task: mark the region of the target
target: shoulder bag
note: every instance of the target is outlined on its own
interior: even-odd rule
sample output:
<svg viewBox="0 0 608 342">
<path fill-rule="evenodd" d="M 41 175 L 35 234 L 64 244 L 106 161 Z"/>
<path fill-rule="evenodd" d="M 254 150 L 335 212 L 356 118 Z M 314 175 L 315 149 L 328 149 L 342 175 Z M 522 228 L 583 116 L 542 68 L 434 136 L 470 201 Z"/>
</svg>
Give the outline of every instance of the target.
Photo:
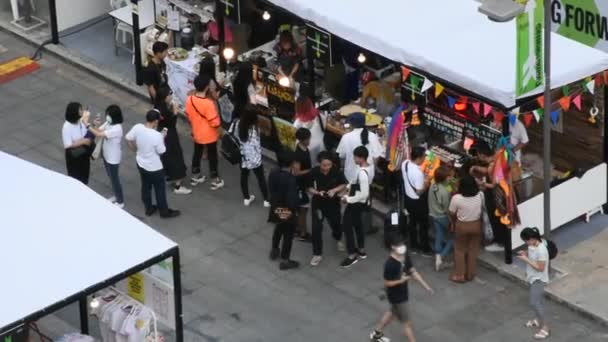
<svg viewBox="0 0 608 342">
<path fill-rule="evenodd" d="M 233 165 L 240 163 L 242 157 L 240 149 L 241 145 L 240 141 L 235 135 L 235 127 L 239 120 L 233 122 L 226 133 L 222 136 L 221 141 L 220 153 L 224 156 L 224 158 L 228 161 Z"/>
<path fill-rule="evenodd" d="M 490 243 L 494 240 L 494 236 L 491 223 L 489 217 L 485 203 L 485 197 L 483 193 L 479 193 L 481 194 L 481 222 L 482 232 L 484 239 L 485 243 Z"/>
</svg>

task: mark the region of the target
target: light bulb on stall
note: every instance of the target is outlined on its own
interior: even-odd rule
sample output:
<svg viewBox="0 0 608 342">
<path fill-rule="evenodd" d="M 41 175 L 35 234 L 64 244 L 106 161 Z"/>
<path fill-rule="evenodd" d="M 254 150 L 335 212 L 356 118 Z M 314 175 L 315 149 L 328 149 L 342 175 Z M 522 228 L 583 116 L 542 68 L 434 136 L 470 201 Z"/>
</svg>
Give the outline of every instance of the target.
<svg viewBox="0 0 608 342">
<path fill-rule="evenodd" d="M 93 310 L 94 309 L 98 308 L 100 304 L 98 299 L 97 298 L 93 298 L 90 302 L 90 306 Z"/>
<path fill-rule="evenodd" d="M 289 87 L 290 85 L 290 81 L 288 77 L 287 77 L 284 76 L 279 79 L 279 85 L 283 86 L 284 87 Z"/>
<path fill-rule="evenodd" d="M 366 62 L 366 56 L 362 53 L 360 53 L 357 58 L 357 61 L 362 64 Z"/>
<path fill-rule="evenodd" d="M 223 51 L 223 55 L 226 60 L 230 60 L 234 57 L 235 53 L 234 49 L 230 48 L 231 47 L 226 47 Z"/>
<path fill-rule="evenodd" d="M 268 11 L 264 11 L 262 15 L 263 20 L 266 21 L 270 20 L 271 16 L 269 12 Z"/>
</svg>

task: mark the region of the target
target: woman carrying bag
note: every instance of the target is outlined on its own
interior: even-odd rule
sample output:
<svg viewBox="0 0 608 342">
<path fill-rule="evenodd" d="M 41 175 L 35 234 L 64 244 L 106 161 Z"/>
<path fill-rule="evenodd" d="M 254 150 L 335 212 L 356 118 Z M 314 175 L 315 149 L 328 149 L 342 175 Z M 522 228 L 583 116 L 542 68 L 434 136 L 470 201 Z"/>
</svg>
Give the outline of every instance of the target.
<svg viewBox="0 0 608 342">
<path fill-rule="evenodd" d="M 88 184 L 90 168 L 91 147 L 93 143 L 93 135 L 88 132 L 89 124 L 88 122 L 89 112 L 84 110 L 81 104 L 76 102 L 72 102 L 67 105 L 65 116 L 65 121 L 62 128 L 62 140 L 65 151 L 66 167 L 68 176 L 76 179 L 85 184 Z"/>
</svg>

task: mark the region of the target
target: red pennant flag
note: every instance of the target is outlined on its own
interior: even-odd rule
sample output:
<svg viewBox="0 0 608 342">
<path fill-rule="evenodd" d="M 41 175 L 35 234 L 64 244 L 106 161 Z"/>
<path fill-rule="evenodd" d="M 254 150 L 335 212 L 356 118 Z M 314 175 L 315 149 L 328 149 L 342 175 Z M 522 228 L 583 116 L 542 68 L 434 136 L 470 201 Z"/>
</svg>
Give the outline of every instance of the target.
<svg viewBox="0 0 608 342">
<path fill-rule="evenodd" d="M 601 78 L 599 74 L 597 74 L 595 78 L 595 83 L 596 87 L 602 86 L 601 85 Z"/>
<path fill-rule="evenodd" d="M 568 111 L 570 107 L 571 103 L 571 101 L 570 96 L 564 96 L 566 97 L 562 97 L 559 101 L 560 106 L 561 106 L 564 111 Z"/>
<path fill-rule="evenodd" d="M 468 98 L 464 96 L 460 96 L 458 100 L 458 102 L 466 104 L 468 103 Z"/>
<path fill-rule="evenodd" d="M 603 84 L 608 84 L 608 71 L 604 71 L 603 75 L 604 77 L 604 81 L 605 83 Z"/>
<path fill-rule="evenodd" d="M 402 81 L 405 82 L 409 76 L 410 72 L 410 70 L 404 66 L 401 67 L 402 75 Z"/>
<path fill-rule="evenodd" d="M 529 127 L 533 119 L 533 117 L 532 113 L 525 113 L 523 116 L 523 120 L 526 127 Z"/>
<path fill-rule="evenodd" d="M 494 113 L 494 121 L 498 127 L 499 126 L 502 125 L 502 122 L 504 118 L 504 114 L 502 112 L 498 112 L 498 111 Z"/>
<path fill-rule="evenodd" d="M 472 106 L 476 114 L 479 114 L 480 112 L 480 105 L 482 105 L 478 102 L 472 102 Z"/>
<path fill-rule="evenodd" d="M 576 107 L 580 112 L 581 108 L 581 96 L 580 94 L 576 96 L 572 101 Z"/>
<path fill-rule="evenodd" d="M 492 110 L 492 106 L 488 104 L 484 104 L 484 109 L 483 116 L 485 117 L 489 116 L 488 115 Z"/>
<path fill-rule="evenodd" d="M 537 98 L 537 100 L 539 104 L 540 108 L 544 108 L 544 96 L 541 96 Z"/>
</svg>

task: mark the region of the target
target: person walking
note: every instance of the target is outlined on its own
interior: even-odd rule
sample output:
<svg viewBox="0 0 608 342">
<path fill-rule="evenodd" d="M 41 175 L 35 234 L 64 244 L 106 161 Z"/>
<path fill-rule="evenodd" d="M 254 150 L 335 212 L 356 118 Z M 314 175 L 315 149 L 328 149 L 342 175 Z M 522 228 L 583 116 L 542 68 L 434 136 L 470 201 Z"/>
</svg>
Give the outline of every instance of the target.
<svg viewBox="0 0 608 342">
<path fill-rule="evenodd" d="M 168 206 L 166 197 L 165 176 L 160 156 L 166 152 L 163 135 L 157 129 L 160 119 L 160 114 L 155 110 L 150 110 L 146 115 L 146 124 L 137 124 L 127 133 L 126 138 L 129 147 L 136 152 L 136 160 L 142 183 L 141 192 L 142 200 L 144 204 L 146 216 L 151 216 L 158 210 L 162 218 L 170 218 L 180 216 L 180 211 L 171 209 Z M 152 188 L 156 197 L 156 205 L 152 205 Z"/>
<path fill-rule="evenodd" d="M 526 263 L 526 274 L 527 280 L 530 285 L 529 296 L 529 302 L 534 311 L 536 317 L 526 323 L 526 327 L 533 328 L 541 328 L 534 336 L 535 339 L 545 339 L 550 336 L 550 332 L 544 307 L 544 291 L 546 286 L 549 281 L 549 253 L 547 248 L 541 238 L 540 231 L 536 228 L 528 228 L 523 229 L 520 236 L 527 246 L 527 251 L 519 251 L 517 258 Z"/>
<path fill-rule="evenodd" d="M 297 164 L 296 172 L 298 187 L 299 204 L 298 223 L 298 241 L 311 242 L 311 237 L 307 229 L 307 213 L 310 205 L 310 201 L 307 190 L 308 178 L 312 165 L 310 152 L 308 148 L 311 138 L 311 132 L 305 128 L 301 128 L 297 130 L 295 135 L 297 142 L 294 154 L 294 157 Z"/>
<path fill-rule="evenodd" d="M 449 207 L 451 196 L 448 186 L 448 182 L 451 171 L 447 166 L 441 166 L 435 171 L 434 178 L 434 184 L 430 185 L 428 197 L 429 215 L 435 230 L 435 242 L 434 246 L 435 256 L 435 271 L 439 271 L 443 263 L 444 258 L 451 252 L 453 244 L 453 239 L 449 230 Z"/>
<path fill-rule="evenodd" d="M 167 181 L 172 184 L 174 194 L 181 194 L 185 195 L 189 194 L 193 191 L 182 184 L 186 176 L 186 165 L 184 160 L 183 153 L 177 130 L 178 110 L 177 104 L 173 100 L 172 92 L 170 88 L 164 87 L 157 92 L 157 96 L 154 107 L 160 113 L 160 119 L 158 129 L 161 132 L 165 131 L 164 140 L 166 148 L 166 152 L 161 155 L 161 159 L 165 173 Z"/>
<path fill-rule="evenodd" d="M 369 203 L 370 191 L 369 172 L 370 166 L 367 161 L 369 156 L 367 148 L 363 146 L 358 146 L 353 153 L 355 161 L 359 168 L 357 177 L 354 181 L 349 183 L 349 195 L 342 197 L 342 201 L 346 203 L 343 220 L 343 229 L 346 240 L 347 251 L 348 255 L 341 264 L 342 267 L 348 268 L 357 263 L 359 259 L 363 260 L 368 257 L 364 250 L 365 240 L 365 235 L 363 229 L 363 224 L 362 213 L 368 209 Z"/>
<path fill-rule="evenodd" d="M 88 184 L 90 171 L 90 161 L 92 140 L 92 136 L 88 132 L 89 125 L 88 120 L 89 112 L 83 110 L 82 104 L 75 102 L 68 103 L 65 113 L 65 121 L 62 128 L 62 140 L 65 153 L 66 167 L 68 176 L 76 179 L 80 181 L 84 184 Z"/>
<path fill-rule="evenodd" d="M 154 104 L 159 88 L 168 87 L 168 78 L 166 72 L 166 65 L 164 61 L 168 54 L 169 45 L 164 42 L 158 41 L 153 44 L 152 48 L 153 56 L 148 61 L 148 65 L 143 69 L 142 74 L 143 82 L 147 87 L 151 102 Z"/>
<path fill-rule="evenodd" d="M 403 325 L 403 333 L 406 337 L 408 342 L 414 342 L 416 341 L 411 322 L 411 317 L 409 311 L 409 294 L 408 283 L 411 279 L 415 280 L 431 294 L 434 294 L 434 291 L 416 270 L 413 265 L 406 246 L 400 238 L 392 237 L 390 255 L 384 265 L 384 284 L 390 308 L 389 310 L 384 313 L 381 319 L 370 334 L 370 339 L 375 342 L 389 342 L 388 338 L 384 336 L 383 329 L 395 319 L 399 320 Z"/>
<path fill-rule="evenodd" d="M 482 237 L 481 225 L 482 203 L 484 200 L 484 195 L 479 189 L 475 179 L 468 175 L 460 180 L 459 189 L 459 193 L 452 197 L 449 207 L 451 229 L 455 232 L 454 253 L 454 269 L 452 274 L 450 280 L 457 283 L 463 283 L 467 281 L 471 281 L 476 277 L 477 262 L 477 258 L 480 249 Z"/>
<path fill-rule="evenodd" d="M 280 152 L 278 158 L 279 167 L 272 170 L 269 176 L 268 182 L 270 195 L 270 199 L 269 222 L 276 224 L 272 236 L 272 243 L 270 255 L 271 260 L 281 259 L 279 266 L 279 270 L 287 270 L 299 267 L 299 262 L 290 259 L 295 229 L 297 222 L 298 197 L 297 182 L 296 178 L 293 174 L 295 161 L 291 152 Z"/>
<path fill-rule="evenodd" d="M 201 171 L 201 160 L 203 155 L 203 151 L 206 147 L 210 173 L 210 177 L 214 179 L 211 184 L 211 190 L 218 190 L 224 186 L 224 181 L 219 177 L 218 168 L 218 149 L 217 144 L 220 135 L 221 121 L 215 100 L 209 94 L 210 78 L 205 76 L 201 77 L 199 76 L 194 79 L 194 85 L 197 91 L 192 95 L 188 96 L 186 102 L 186 115 L 191 124 L 194 143 L 194 151 L 192 161 L 192 170 L 191 185 L 195 186 L 206 182 L 206 178 Z"/>
<path fill-rule="evenodd" d="M 423 147 L 417 146 L 412 149 L 410 159 L 403 162 L 401 168 L 405 192 L 404 204 L 410 216 L 409 225 L 409 243 L 412 251 L 421 253 L 422 256 L 432 257 L 432 251 L 430 247 L 428 217 L 429 212 L 428 207 L 427 193 L 430 183 L 430 178 L 426 177 L 420 166 L 424 161 L 426 157 L 426 151 Z"/>
<path fill-rule="evenodd" d="M 102 154 L 104 166 L 111 183 L 113 194 L 108 200 L 121 208 L 124 208 L 124 198 L 123 191 L 119 175 L 119 170 L 122 154 L 122 148 L 121 143 L 123 135 L 123 126 L 122 128 L 123 118 L 122 111 L 118 105 L 112 104 L 106 109 L 105 123 L 99 127 L 90 126 L 89 131 L 93 133 L 97 138 L 102 138 Z M 98 122 L 94 122 L 98 126 Z"/>
<path fill-rule="evenodd" d="M 255 196 L 250 194 L 248 186 L 249 175 L 252 170 L 256 178 L 262 194 L 264 207 L 270 207 L 268 195 L 268 188 L 265 179 L 261 148 L 260 135 L 258 124 L 258 115 L 256 109 L 251 105 L 246 105 L 242 112 L 241 118 L 236 121 L 233 128 L 240 143 L 241 161 L 241 171 L 240 182 L 244 205 L 248 206 L 255 200 Z"/>
<path fill-rule="evenodd" d="M 323 221 L 326 219 L 332 231 L 332 236 L 336 242 L 338 251 L 345 252 L 345 247 L 341 240 L 342 236 L 341 221 L 341 210 L 339 194 L 346 188 L 347 182 L 343 174 L 338 166 L 334 165 L 332 154 L 326 151 L 319 153 L 318 160 L 319 166 L 314 167 L 310 172 L 308 192 L 312 195 L 311 203 L 312 225 L 312 238 L 313 256 L 310 262 L 311 266 L 318 266 L 322 259 L 323 242 L 322 238 L 323 234 Z"/>
</svg>

